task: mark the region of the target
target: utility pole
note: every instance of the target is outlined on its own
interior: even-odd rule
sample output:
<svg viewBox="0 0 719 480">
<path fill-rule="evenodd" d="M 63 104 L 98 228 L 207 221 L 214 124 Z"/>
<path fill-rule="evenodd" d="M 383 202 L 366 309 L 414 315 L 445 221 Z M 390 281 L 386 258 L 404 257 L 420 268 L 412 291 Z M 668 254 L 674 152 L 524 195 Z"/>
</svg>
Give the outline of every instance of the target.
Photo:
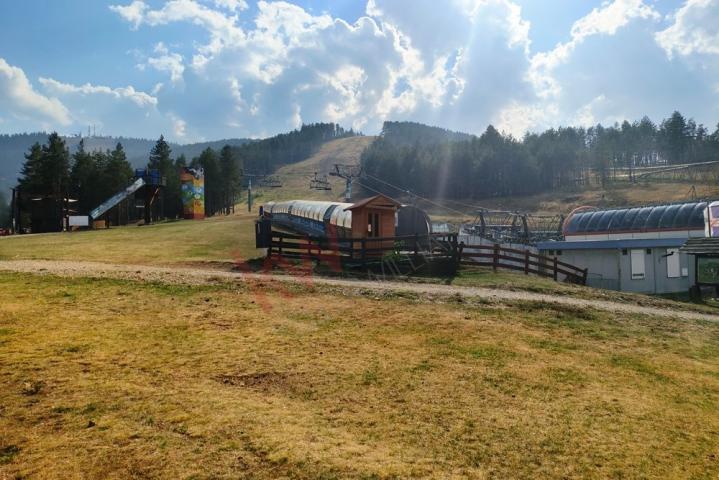
<svg viewBox="0 0 719 480">
<path fill-rule="evenodd" d="M 347 202 L 351 202 L 352 194 L 352 184 L 354 179 L 360 177 L 362 171 L 361 166 L 357 165 L 335 164 L 335 171 L 330 173 L 331 176 L 335 176 L 346 180 L 345 201 Z"/>
<path fill-rule="evenodd" d="M 248 212 L 252 212 L 252 187 L 251 178 L 252 177 L 248 178 Z"/>
</svg>

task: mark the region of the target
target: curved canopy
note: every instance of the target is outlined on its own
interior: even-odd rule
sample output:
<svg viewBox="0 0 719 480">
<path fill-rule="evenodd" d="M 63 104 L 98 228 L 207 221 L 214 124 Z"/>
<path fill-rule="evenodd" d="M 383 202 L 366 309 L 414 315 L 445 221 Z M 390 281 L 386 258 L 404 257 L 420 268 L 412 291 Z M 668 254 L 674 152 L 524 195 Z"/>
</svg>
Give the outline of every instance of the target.
<svg viewBox="0 0 719 480">
<path fill-rule="evenodd" d="M 704 213 L 707 207 L 707 202 L 691 202 L 686 203 L 608 210 L 601 210 L 576 213 L 569 218 L 566 224 L 565 235 L 575 235 L 599 233 L 620 233 L 665 230 L 689 230 L 704 229 L 705 225 Z"/>
</svg>

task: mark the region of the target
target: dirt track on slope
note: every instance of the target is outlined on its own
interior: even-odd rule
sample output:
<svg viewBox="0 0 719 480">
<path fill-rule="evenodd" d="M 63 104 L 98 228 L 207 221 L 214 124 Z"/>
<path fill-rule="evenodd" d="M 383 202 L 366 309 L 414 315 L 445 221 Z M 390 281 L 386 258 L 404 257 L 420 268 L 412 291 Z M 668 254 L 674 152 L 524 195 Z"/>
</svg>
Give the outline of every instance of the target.
<svg viewBox="0 0 719 480">
<path fill-rule="evenodd" d="M 475 287 L 466 287 L 432 284 L 417 284 L 401 282 L 327 278 L 315 276 L 311 278 L 281 274 L 255 273 L 245 273 L 222 270 L 212 270 L 199 268 L 109 264 L 94 262 L 82 262 L 39 260 L 13 260 L 0 262 L 0 271 L 6 271 L 74 277 L 94 277 L 194 285 L 202 285 L 220 282 L 259 281 L 270 285 L 274 282 L 288 282 L 355 289 L 365 291 L 384 291 L 409 292 L 422 295 L 441 296 L 460 296 L 470 298 L 478 298 L 494 301 L 532 301 L 553 303 L 621 313 L 640 314 L 653 316 L 691 320 L 719 321 L 719 315 L 681 310 L 667 309 L 602 300 L 592 300 L 565 296 L 544 294 L 524 291 L 514 291 Z"/>
</svg>

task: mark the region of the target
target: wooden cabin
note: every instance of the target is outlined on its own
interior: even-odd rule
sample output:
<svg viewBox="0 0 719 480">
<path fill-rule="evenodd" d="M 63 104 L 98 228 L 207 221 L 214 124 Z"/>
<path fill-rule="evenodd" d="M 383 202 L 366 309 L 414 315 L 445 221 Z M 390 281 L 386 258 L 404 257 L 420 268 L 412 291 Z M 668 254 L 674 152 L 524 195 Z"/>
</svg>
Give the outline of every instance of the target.
<svg viewBox="0 0 719 480">
<path fill-rule="evenodd" d="M 392 247 L 393 240 L 370 241 L 374 238 L 395 237 L 396 217 L 397 211 L 402 204 L 384 195 L 380 194 L 375 196 L 367 198 L 356 203 L 345 209 L 352 212 L 352 238 L 366 238 L 365 247 L 369 249 L 383 249 Z"/>
</svg>

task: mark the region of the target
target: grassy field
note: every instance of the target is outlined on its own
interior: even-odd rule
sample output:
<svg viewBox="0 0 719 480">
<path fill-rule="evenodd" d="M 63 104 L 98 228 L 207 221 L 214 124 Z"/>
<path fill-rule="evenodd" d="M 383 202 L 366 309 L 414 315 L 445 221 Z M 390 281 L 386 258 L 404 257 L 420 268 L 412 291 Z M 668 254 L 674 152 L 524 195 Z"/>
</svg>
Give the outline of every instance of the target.
<svg viewBox="0 0 719 480">
<path fill-rule="evenodd" d="M 258 201 L 277 201 L 297 199 L 335 201 L 343 201 L 343 195 L 345 188 L 345 181 L 337 177 L 328 176 L 330 172 L 334 170 L 334 164 L 358 165 L 362 151 L 376 138 L 371 136 L 362 136 L 335 140 L 324 144 L 317 153 L 303 161 L 282 167 L 276 172 L 283 184 L 281 188 L 252 187 Z M 319 177 L 326 174 L 332 189 L 328 191 L 310 190 L 310 181 L 316 171 Z M 244 198 L 242 202 L 246 205 Z"/>
<path fill-rule="evenodd" d="M 257 213 L 242 212 L 232 216 L 211 218 L 200 221 L 178 221 L 146 226 L 130 226 L 82 232 L 29 235 L 0 238 L 0 259 L 45 259 L 98 261 L 112 263 L 157 265 L 223 263 L 228 265 L 254 258 L 263 253 L 254 248 L 254 223 Z"/>
<path fill-rule="evenodd" d="M 719 472 L 719 325 L 623 316 L 534 303 L 514 304 L 429 303 L 411 296 L 349 296 L 310 284 L 278 291 L 262 285 L 219 285 L 195 288 L 104 280 L 63 279 L 14 274 L 0 274 L 0 379 L 0 478 L 452 478 L 716 478 Z"/>
<path fill-rule="evenodd" d="M 248 478 L 269 479 L 282 478 L 718 478 L 719 467 L 719 324 L 651 318 L 534 302 L 503 303 L 448 297 L 428 301 L 414 294 L 349 290 L 306 282 L 293 285 L 274 282 L 218 283 L 196 286 L 0 273 L 0 478 Z M 75 260 L 138 265 L 192 266 L 225 269 L 263 254 L 254 248 L 254 212 L 223 217 L 65 234 L 47 234 L 0 238 L 0 260 L 19 259 Z M 509 289 L 680 308 L 675 302 L 638 295 L 603 292 L 530 276 L 468 269 L 451 279 L 414 278 L 418 281 Z M 347 139 L 348 144 L 326 148 L 300 169 L 321 166 L 342 151 L 361 148 L 359 139 Z M 305 178 L 288 175 L 287 188 L 259 198 L 303 197 Z M 536 200 L 540 209 L 562 198 Z"/>
</svg>

